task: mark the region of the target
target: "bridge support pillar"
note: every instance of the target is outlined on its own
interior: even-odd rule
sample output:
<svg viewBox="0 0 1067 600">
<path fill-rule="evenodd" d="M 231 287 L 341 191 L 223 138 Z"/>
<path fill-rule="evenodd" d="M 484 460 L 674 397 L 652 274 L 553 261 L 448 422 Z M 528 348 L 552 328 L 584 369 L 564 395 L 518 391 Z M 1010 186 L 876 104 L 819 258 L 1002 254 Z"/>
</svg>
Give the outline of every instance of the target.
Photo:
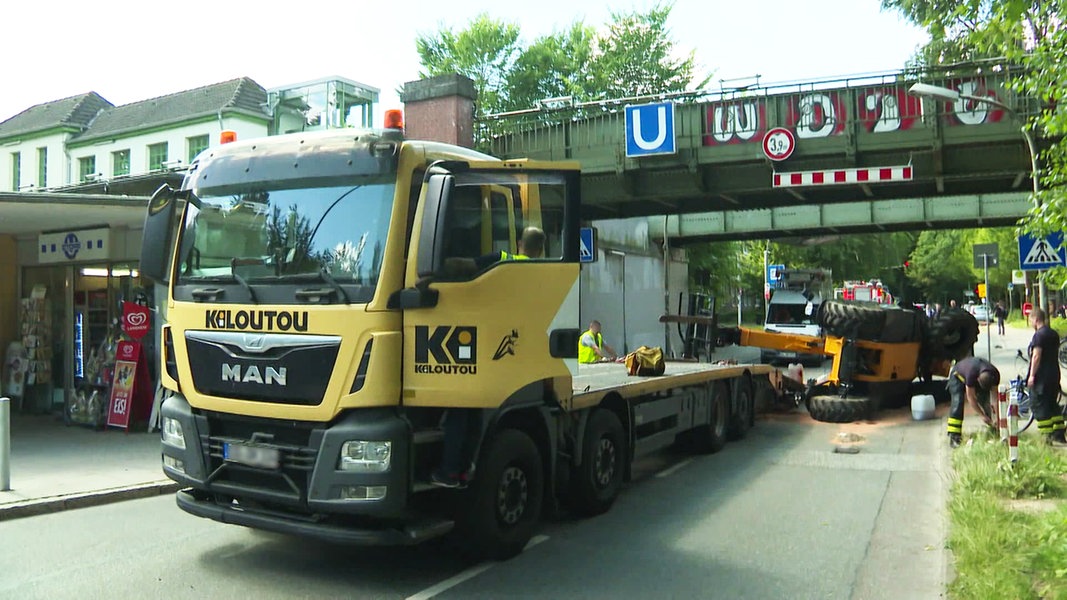
<svg viewBox="0 0 1067 600">
<path fill-rule="evenodd" d="M 405 83 L 399 99 L 404 103 L 406 138 L 441 142 L 469 148 L 473 147 L 473 132 L 474 102 L 477 95 L 473 80 L 458 74 L 448 74 Z"/>
</svg>

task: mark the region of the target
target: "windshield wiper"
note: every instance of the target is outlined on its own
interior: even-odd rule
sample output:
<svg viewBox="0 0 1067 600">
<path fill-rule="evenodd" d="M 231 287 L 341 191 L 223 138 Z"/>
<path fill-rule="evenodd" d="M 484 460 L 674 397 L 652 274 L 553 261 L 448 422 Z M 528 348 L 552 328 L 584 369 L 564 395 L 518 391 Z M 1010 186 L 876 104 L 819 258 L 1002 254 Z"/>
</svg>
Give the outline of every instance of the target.
<svg viewBox="0 0 1067 600">
<path fill-rule="evenodd" d="M 343 287 L 331 276 L 325 267 L 320 267 L 319 273 L 322 279 L 331 286 L 334 290 L 338 292 L 339 296 L 344 300 L 345 304 L 351 304 L 350 299 Z"/>
<path fill-rule="evenodd" d="M 235 257 L 231 259 L 231 274 L 232 279 L 244 287 L 248 291 L 250 298 L 252 304 L 258 304 L 258 300 L 255 291 L 245 279 L 237 273 L 236 268 L 238 264 L 239 260 Z"/>
</svg>

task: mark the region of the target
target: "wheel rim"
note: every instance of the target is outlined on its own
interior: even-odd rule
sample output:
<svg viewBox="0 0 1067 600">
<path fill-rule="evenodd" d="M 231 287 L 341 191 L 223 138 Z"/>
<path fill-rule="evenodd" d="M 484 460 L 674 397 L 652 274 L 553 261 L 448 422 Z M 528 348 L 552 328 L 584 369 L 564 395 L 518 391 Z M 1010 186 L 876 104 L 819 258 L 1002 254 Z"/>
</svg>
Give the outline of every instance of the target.
<svg viewBox="0 0 1067 600">
<path fill-rule="evenodd" d="M 499 520 L 508 525 L 514 525 L 519 522 L 526 508 L 528 497 L 528 481 L 525 471 L 516 466 L 509 466 L 501 475 L 497 496 L 497 508 Z"/>
<path fill-rule="evenodd" d="M 597 486 L 601 489 L 605 488 L 610 484 L 614 477 L 615 472 L 616 450 L 613 440 L 607 437 L 602 437 L 599 443 L 597 455 L 595 461 L 595 477 Z"/>
</svg>

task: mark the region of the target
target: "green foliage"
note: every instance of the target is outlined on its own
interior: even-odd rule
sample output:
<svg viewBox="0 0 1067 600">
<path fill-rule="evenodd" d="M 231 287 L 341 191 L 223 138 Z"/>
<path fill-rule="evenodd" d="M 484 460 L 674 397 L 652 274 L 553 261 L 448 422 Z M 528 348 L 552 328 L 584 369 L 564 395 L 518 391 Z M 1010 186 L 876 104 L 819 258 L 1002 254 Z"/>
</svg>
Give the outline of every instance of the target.
<svg viewBox="0 0 1067 600">
<path fill-rule="evenodd" d="M 693 50 L 681 58 L 667 26 L 672 5 L 657 5 L 645 12 L 612 12 L 612 20 L 599 32 L 578 20 L 564 30 L 540 37 L 525 47 L 520 40 L 520 25 L 491 19 L 487 14 L 478 15 L 465 29 L 455 31 L 444 27 L 432 34 L 420 35 L 415 39 L 424 77 L 457 72 L 473 79 L 478 96 L 475 113 L 482 115 L 532 108 L 540 99 L 570 97 L 577 102 L 681 91 L 705 85 L 709 77 L 697 81 Z"/>
<path fill-rule="evenodd" d="M 1067 180 L 1067 103 L 1062 102 L 1067 74 L 1067 29 L 1064 18 L 1066 6 L 1064 0 L 882 0 L 883 8 L 898 12 L 908 20 L 927 29 L 931 36 L 931 43 L 921 51 L 914 61 L 922 66 L 936 66 L 983 58 L 1003 57 L 1007 63 L 1023 67 L 1009 84 L 1021 96 L 1036 104 L 1036 110 L 1027 110 L 1027 114 L 1036 114 L 1029 123 L 1020 124 L 1031 132 L 1039 152 L 1039 189 L 1035 199 L 1035 207 L 1022 224 L 1025 231 L 1039 233 L 1067 229 L 1067 196 L 1064 184 Z M 1066 270 L 1058 268 L 1049 272 L 1047 279 L 1049 287 L 1060 286 L 1067 278 Z"/>
<path fill-rule="evenodd" d="M 963 599 L 1012 598 L 1067 598 L 1067 503 L 1063 500 L 1067 492 L 1067 454 L 1043 445 L 1033 435 L 1024 435 L 1020 441 L 1020 460 L 1013 468 L 1007 461 L 1007 448 L 1003 443 L 990 440 L 985 434 L 980 434 L 953 452 L 953 462 L 957 478 L 953 485 L 949 508 L 951 522 L 948 541 L 954 555 L 957 576 L 950 586 L 951 597 Z M 1022 500 L 1051 502 L 1051 511 L 1034 511 L 1013 503 Z"/>
<path fill-rule="evenodd" d="M 501 111 L 507 99 L 506 74 L 513 66 L 520 53 L 518 41 L 520 31 L 519 26 L 492 19 L 484 12 L 473 19 L 466 29 L 455 32 L 443 27 L 435 35 L 417 35 L 416 46 L 423 69 L 419 77 L 429 77 L 457 72 L 474 80 L 479 110 L 482 114 Z"/>
</svg>

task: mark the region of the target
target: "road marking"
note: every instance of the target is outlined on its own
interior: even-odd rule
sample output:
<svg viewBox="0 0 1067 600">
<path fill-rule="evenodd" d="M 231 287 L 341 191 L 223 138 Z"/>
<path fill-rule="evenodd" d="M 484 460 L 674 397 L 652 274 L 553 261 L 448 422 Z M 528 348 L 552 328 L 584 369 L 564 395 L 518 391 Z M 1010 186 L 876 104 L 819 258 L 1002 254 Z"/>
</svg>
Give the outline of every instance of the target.
<svg viewBox="0 0 1067 600">
<path fill-rule="evenodd" d="M 406 600 L 427 600 L 485 572 L 497 564 L 497 561 L 486 561 L 470 568 L 440 583 L 406 598 Z M 524 552 L 550 538 L 544 535 L 539 535 L 533 537 L 524 548 Z"/>
<path fill-rule="evenodd" d="M 693 462 L 694 458 L 688 458 L 677 464 L 654 475 L 658 478 L 664 478 L 669 476 Z"/>
</svg>

